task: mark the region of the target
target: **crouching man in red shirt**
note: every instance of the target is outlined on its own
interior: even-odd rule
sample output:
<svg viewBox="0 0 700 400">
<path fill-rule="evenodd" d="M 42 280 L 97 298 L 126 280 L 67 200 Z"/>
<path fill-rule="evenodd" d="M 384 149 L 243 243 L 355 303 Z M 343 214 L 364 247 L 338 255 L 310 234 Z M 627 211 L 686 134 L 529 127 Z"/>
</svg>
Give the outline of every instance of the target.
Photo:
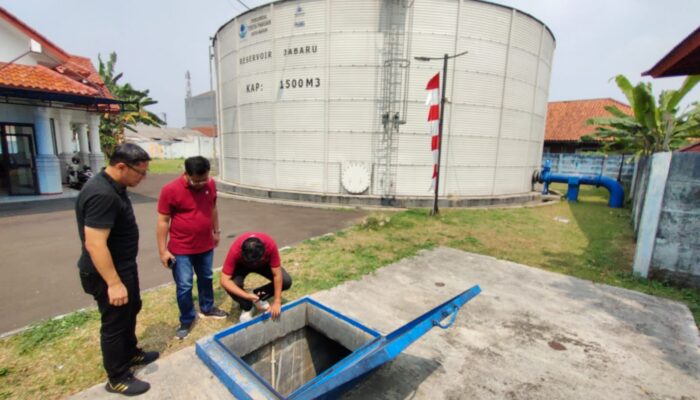
<svg viewBox="0 0 700 400">
<path fill-rule="evenodd" d="M 260 312 L 270 312 L 273 319 L 279 318 L 281 311 L 281 292 L 290 288 L 293 281 L 281 264 L 278 248 L 273 239 L 264 233 L 256 232 L 245 232 L 236 238 L 231 246 L 224 263 L 221 275 L 221 286 L 241 307 L 240 323 L 252 320 L 256 308 Z M 257 288 L 250 293 L 244 290 L 244 281 L 247 275 L 252 272 L 258 274 L 272 281 L 272 282 Z M 265 300 L 274 297 L 271 305 Z"/>
</svg>

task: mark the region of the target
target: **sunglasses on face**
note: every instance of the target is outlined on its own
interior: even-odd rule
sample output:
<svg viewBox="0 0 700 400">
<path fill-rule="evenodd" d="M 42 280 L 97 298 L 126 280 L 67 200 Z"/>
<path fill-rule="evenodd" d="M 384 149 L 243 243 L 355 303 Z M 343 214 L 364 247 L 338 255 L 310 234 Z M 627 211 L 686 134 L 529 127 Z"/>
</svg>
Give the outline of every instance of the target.
<svg viewBox="0 0 700 400">
<path fill-rule="evenodd" d="M 141 170 L 130 165 L 126 164 L 125 164 L 128 168 L 134 171 L 143 177 L 147 176 L 148 170 Z"/>
</svg>

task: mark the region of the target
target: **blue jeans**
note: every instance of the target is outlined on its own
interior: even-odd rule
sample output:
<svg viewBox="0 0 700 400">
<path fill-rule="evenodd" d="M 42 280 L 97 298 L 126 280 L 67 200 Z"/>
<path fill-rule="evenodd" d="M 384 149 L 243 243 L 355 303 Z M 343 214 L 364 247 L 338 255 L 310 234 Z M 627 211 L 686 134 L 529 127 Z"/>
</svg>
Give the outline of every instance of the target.
<svg viewBox="0 0 700 400">
<path fill-rule="evenodd" d="M 214 305 L 213 280 L 212 264 L 213 260 L 213 250 L 204 253 L 187 255 L 174 255 L 176 260 L 175 264 L 172 270 L 173 275 L 176 285 L 176 293 L 177 301 L 180 313 L 180 320 L 181 324 L 191 324 L 195 318 L 195 311 L 192 297 L 193 277 L 194 272 L 197 276 L 197 285 L 200 310 L 204 313 L 209 312 Z"/>
</svg>

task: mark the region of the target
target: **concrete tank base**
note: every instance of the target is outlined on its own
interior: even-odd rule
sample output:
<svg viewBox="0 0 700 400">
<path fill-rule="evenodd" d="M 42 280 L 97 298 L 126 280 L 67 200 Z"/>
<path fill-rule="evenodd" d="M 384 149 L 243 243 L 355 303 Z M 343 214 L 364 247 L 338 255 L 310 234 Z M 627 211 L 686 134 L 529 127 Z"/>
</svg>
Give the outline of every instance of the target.
<svg viewBox="0 0 700 400">
<path fill-rule="evenodd" d="M 320 205 L 370 207 L 423 208 L 433 207 L 433 196 L 398 196 L 390 199 L 371 195 L 321 194 L 310 192 L 273 190 L 265 188 L 239 185 L 217 179 L 217 190 L 221 192 L 254 200 L 260 199 L 283 202 L 294 202 Z M 534 191 L 528 193 L 505 195 L 462 197 L 441 197 L 438 202 L 439 208 L 447 208 L 500 206 L 519 205 L 528 203 L 548 201 L 552 198 Z"/>
</svg>

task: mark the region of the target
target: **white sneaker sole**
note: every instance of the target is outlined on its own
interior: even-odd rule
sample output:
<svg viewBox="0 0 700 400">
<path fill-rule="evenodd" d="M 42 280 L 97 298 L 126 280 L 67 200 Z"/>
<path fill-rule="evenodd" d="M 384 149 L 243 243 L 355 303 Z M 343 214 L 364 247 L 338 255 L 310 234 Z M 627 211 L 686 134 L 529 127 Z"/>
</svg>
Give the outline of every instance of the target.
<svg viewBox="0 0 700 400">
<path fill-rule="evenodd" d="M 177 332 L 174 336 L 175 339 L 180 340 L 181 340 L 181 341 L 185 339 L 189 336 L 189 332 L 188 331 L 187 335 L 186 335 L 182 337 L 178 336 L 177 334 Z"/>
<path fill-rule="evenodd" d="M 258 312 L 263 313 L 268 312 L 270 309 L 271 308 L 268 302 L 266 301 L 261 301 L 261 303 L 264 302 L 264 307 L 258 309 L 256 304 L 255 306 L 258 311 Z"/>
<path fill-rule="evenodd" d="M 225 319 L 228 317 L 226 316 L 219 316 L 207 315 L 200 312 L 198 314 L 200 318 L 211 319 Z"/>
</svg>

